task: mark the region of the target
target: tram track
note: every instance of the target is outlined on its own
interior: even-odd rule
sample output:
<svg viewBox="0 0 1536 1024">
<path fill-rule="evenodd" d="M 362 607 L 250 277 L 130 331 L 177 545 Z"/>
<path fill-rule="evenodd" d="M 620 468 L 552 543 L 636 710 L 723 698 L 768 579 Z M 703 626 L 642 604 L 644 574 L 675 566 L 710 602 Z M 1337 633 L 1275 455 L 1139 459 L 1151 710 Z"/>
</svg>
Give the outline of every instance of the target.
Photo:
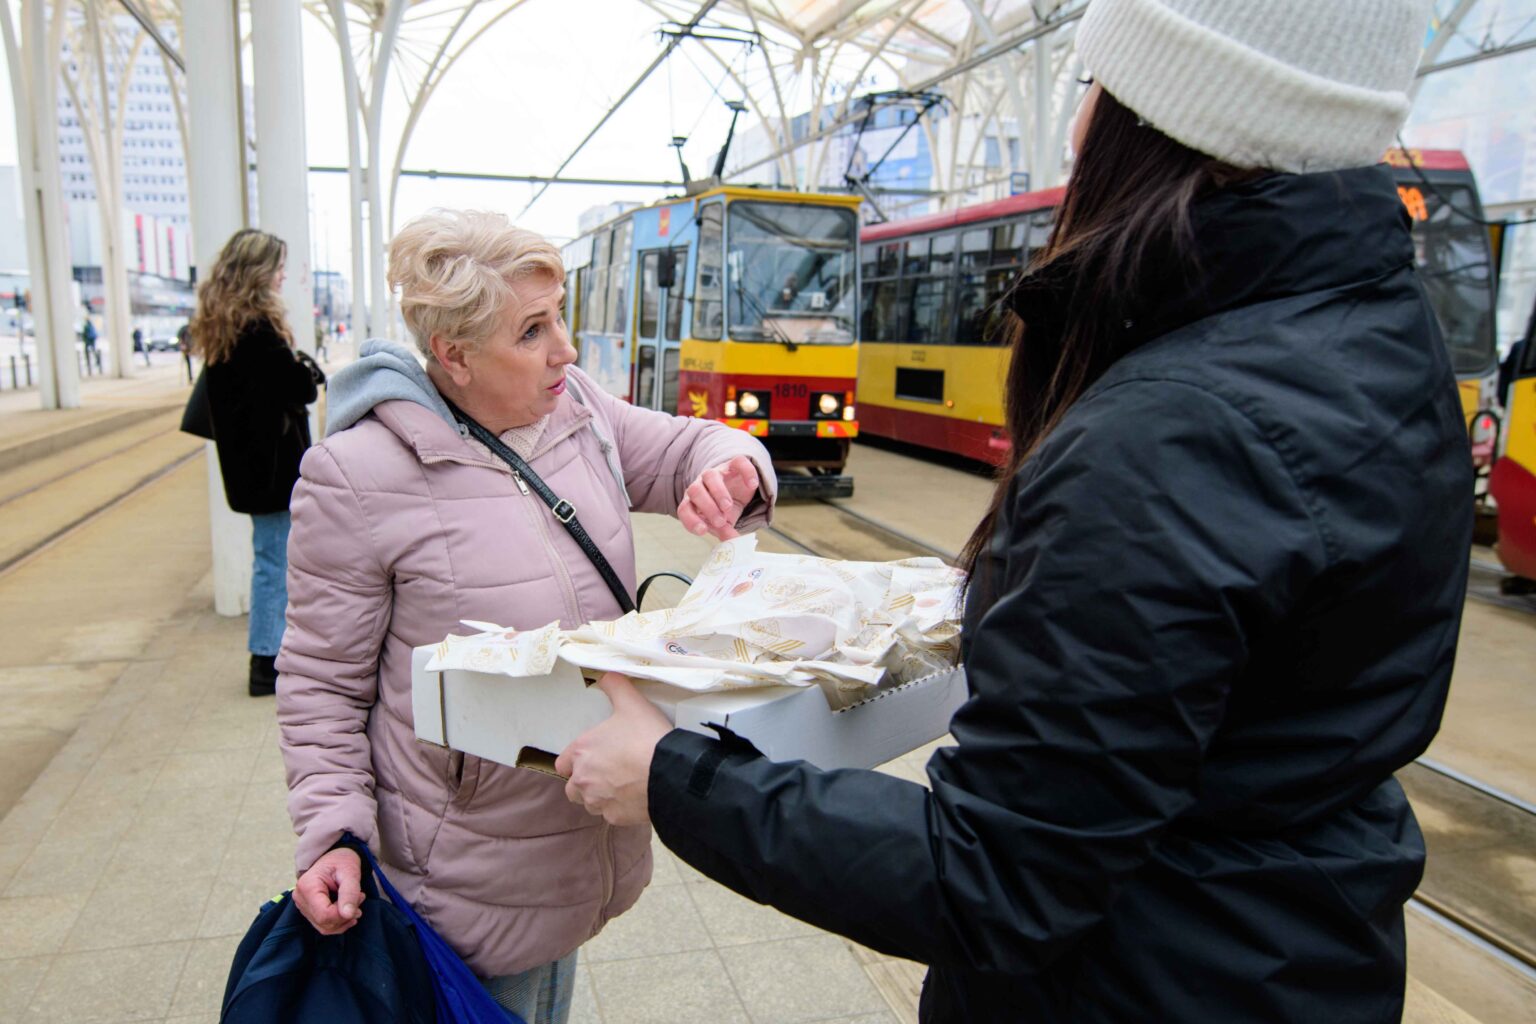
<svg viewBox="0 0 1536 1024">
<path fill-rule="evenodd" d="M 819 557 L 858 561 L 887 561 L 895 559 L 919 557 L 936 557 L 953 565 L 954 555 L 892 526 L 852 509 L 832 499 L 820 499 L 809 502 L 783 504 L 775 510 L 775 524 L 766 531 L 805 554 Z"/>
<path fill-rule="evenodd" d="M 137 436 L 126 444 L 111 448 L 44 478 L 26 484 L 14 490 L 0 493 L 0 509 L 28 496 L 64 482 L 89 470 L 167 437 L 174 436 L 180 432 L 174 425 Z"/>
<path fill-rule="evenodd" d="M 83 471 L 130 453 L 138 454 L 145 464 L 130 471 L 133 475 L 117 481 L 102 498 L 91 496 L 73 503 L 79 506 L 67 512 L 67 518 L 56 526 L 23 538 L 19 544 L 0 554 L 0 578 L 7 576 L 68 537 L 96 521 L 203 454 L 203 447 L 199 444 L 189 450 L 173 454 L 155 453 L 151 446 L 175 437 L 176 431 L 168 430 L 138 440 L 107 455 L 73 467 L 0 500 L 0 522 L 19 513 L 11 505 L 28 498 L 41 499 L 47 496 L 49 489 L 66 487 L 77 481 Z"/>
<path fill-rule="evenodd" d="M 1536 847 L 1536 805 L 1432 758 L 1423 757 L 1399 774 L 1420 812 L 1431 856 L 1422 885 L 1409 901 L 1412 911 L 1503 964 L 1536 986 L 1536 912 L 1522 912 L 1508 859 Z M 780 507 L 775 525 L 767 531 L 794 548 L 812 556 L 869 560 L 933 556 L 954 564 L 955 554 L 832 499 Z M 1501 599 L 1469 589 L 1469 598 L 1532 611 L 1536 605 L 1516 598 Z M 1503 570 L 1474 558 L 1473 571 L 1487 576 Z M 1493 878 L 1492 885 L 1477 885 L 1478 878 Z"/>
<path fill-rule="evenodd" d="M 1471 559 L 1467 595 L 1469 599 L 1514 611 L 1536 614 L 1536 595 L 1511 594 L 1503 592 L 1500 583 L 1510 575 L 1501 566 L 1474 558 Z"/>
<path fill-rule="evenodd" d="M 1522 876 L 1529 871 L 1530 851 L 1536 848 L 1536 805 L 1433 758 L 1421 757 L 1397 774 L 1416 809 L 1428 852 L 1425 875 L 1411 901 L 1427 917 L 1475 939 L 1478 946 L 1496 952 L 1500 960 L 1536 986 L 1536 910 L 1518 898 Z"/>
</svg>

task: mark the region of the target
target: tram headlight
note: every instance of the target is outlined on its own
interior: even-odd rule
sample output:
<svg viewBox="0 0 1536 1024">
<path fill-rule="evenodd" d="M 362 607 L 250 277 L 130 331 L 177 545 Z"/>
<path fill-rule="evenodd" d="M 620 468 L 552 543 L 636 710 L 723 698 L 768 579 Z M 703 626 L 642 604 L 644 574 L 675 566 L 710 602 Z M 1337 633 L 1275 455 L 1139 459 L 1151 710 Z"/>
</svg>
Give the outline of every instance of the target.
<svg viewBox="0 0 1536 1024">
<path fill-rule="evenodd" d="M 832 393 L 822 393 L 819 397 L 817 403 L 818 408 L 821 414 L 828 417 L 834 416 L 839 411 L 840 403 L 838 396 Z"/>
<path fill-rule="evenodd" d="M 729 399 L 724 404 L 724 414 L 726 418 L 736 418 L 738 414 L 738 403 L 733 399 Z"/>
<path fill-rule="evenodd" d="M 850 404 L 845 406 L 843 409 L 842 418 L 846 421 L 852 422 L 856 418 L 854 406 Z"/>
<path fill-rule="evenodd" d="M 739 408 L 742 414 L 749 416 L 755 415 L 759 410 L 761 406 L 760 400 L 756 394 L 749 391 L 741 393 L 739 399 Z"/>
</svg>

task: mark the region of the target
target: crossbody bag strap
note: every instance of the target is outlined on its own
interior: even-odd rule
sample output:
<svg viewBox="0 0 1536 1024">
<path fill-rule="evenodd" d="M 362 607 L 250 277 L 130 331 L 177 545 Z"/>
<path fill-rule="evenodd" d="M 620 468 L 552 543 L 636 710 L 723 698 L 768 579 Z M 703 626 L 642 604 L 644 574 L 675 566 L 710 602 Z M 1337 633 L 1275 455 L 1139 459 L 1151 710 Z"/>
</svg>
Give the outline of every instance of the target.
<svg viewBox="0 0 1536 1024">
<path fill-rule="evenodd" d="M 568 501 L 557 496 L 528 465 L 525 461 L 486 428 L 470 417 L 445 398 L 445 402 L 454 416 L 473 437 L 509 466 L 520 489 L 526 493 L 530 489 L 540 498 L 590 560 L 612 593 L 624 613 L 634 611 L 636 607 L 619 577 L 578 519 L 575 507 Z"/>
</svg>

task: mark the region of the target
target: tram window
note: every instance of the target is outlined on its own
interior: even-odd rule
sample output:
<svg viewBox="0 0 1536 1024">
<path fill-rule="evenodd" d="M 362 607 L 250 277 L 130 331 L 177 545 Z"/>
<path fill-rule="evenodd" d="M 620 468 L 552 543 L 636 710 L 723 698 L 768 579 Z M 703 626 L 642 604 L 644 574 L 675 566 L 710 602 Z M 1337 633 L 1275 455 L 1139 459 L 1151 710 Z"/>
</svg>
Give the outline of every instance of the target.
<svg viewBox="0 0 1536 1024">
<path fill-rule="evenodd" d="M 606 314 L 610 230 L 602 229 L 594 237 L 592 262 L 588 279 L 588 288 L 582 295 L 583 310 L 582 319 L 585 330 L 595 332 L 606 331 Z"/>
<path fill-rule="evenodd" d="M 1026 263 L 1033 262 L 1038 252 L 1048 244 L 1051 233 L 1053 229 L 1054 210 L 1039 211 L 1031 217 L 1028 235 Z"/>
<path fill-rule="evenodd" d="M 1460 215 L 1455 210 L 1476 211 L 1476 195 L 1469 186 L 1446 184 L 1424 195 L 1428 218 L 1413 225 L 1416 260 L 1429 300 L 1437 315 L 1456 373 L 1478 373 L 1490 367 L 1497 357 L 1493 332 L 1493 283 L 1488 237 L 1482 226 Z"/>
<path fill-rule="evenodd" d="M 739 340 L 780 341 L 804 344 L 843 344 L 853 342 L 857 328 L 857 220 L 852 210 L 817 204 L 737 200 L 730 204 L 727 261 L 730 289 L 728 311 L 730 336 Z"/>
<path fill-rule="evenodd" d="M 908 240 L 905 245 L 905 254 L 902 270 L 903 276 L 927 273 L 929 254 L 929 239 Z"/>
<path fill-rule="evenodd" d="M 1026 225 L 1022 222 L 1009 223 L 992 228 L 993 248 L 993 264 L 1022 262 L 1026 233 Z"/>
<path fill-rule="evenodd" d="M 877 276 L 884 277 L 892 277 L 898 274 L 901 243 L 887 243 L 879 246 L 877 261 Z"/>
<path fill-rule="evenodd" d="M 610 271 L 607 329 L 619 333 L 627 333 L 630 323 L 630 308 L 627 289 L 630 271 L 630 248 L 633 226 L 633 220 L 626 220 L 614 230 L 613 247 L 613 259 Z"/>
<path fill-rule="evenodd" d="M 595 332 L 603 332 L 607 330 L 606 317 L 607 288 L 609 269 L 606 265 L 593 265 L 589 277 L 590 286 L 583 299 L 584 308 L 583 321 L 586 329 Z"/>
<path fill-rule="evenodd" d="M 947 275 L 953 270 L 956 245 L 956 236 L 952 234 L 946 234 L 932 238 L 929 273 Z"/>
<path fill-rule="evenodd" d="M 985 342 L 990 303 L 985 274 L 973 272 L 962 272 L 959 278 L 957 292 L 957 311 L 955 340 L 957 344 L 979 345 Z"/>
<path fill-rule="evenodd" d="M 949 341 L 949 302 L 950 282 L 948 278 L 903 279 L 901 285 L 902 305 L 906 314 L 905 340 L 918 344 L 943 343 Z"/>
<path fill-rule="evenodd" d="M 674 283 L 668 290 L 665 337 L 670 340 L 681 340 L 684 291 L 682 271 L 686 266 L 687 248 L 672 249 L 668 255 L 675 261 L 674 265 L 677 269 L 674 276 Z"/>
<path fill-rule="evenodd" d="M 591 275 L 589 267 L 580 267 L 571 272 L 566 307 L 562 312 L 567 322 L 567 329 L 574 338 L 577 331 L 584 330 L 584 322 L 582 318 L 584 310 L 584 302 Z"/>
<path fill-rule="evenodd" d="M 1013 268 L 994 268 L 986 274 L 987 288 L 987 301 L 989 305 L 1000 301 L 1010 288 L 1020 272 Z"/>
<path fill-rule="evenodd" d="M 636 347 L 636 381 L 635 404 L 643 408 L 652 408 L 655 400 L 654 390 L 656 367 L 656 345 L 642 345 Z"/>
<path fill-rule="evenodd" d="M 640 313 L 639 336 L 645 338 L 656 338 L 659 315 L 658 264 L 660 253 L 651 252 L 643 255 L 641 264 Z"/>
<path fill-rule="evenodd" d="M 864 288 L 863 318 L 861 336 L 865 341 L 887 342 L 897 340 L 898 316 L 897 281 L 868 282 Z"/>
<path fill-rule="evenodd" d="M 699 254 L 696 267 L 695 288 L 692 334 L 697 339 L 720 340 L 723 325 L 723 283 L 721 277 L 723 262 L 722 244 L 723 205 L 718 202 L 704 206 L 701 212 L 699 230 Z"/>
<path fill-rule="evenodd" d="M 895 373 L 895 397 L 917 401 L 942 402 L 944 395 L 944 371 L 907 367 L 897 367 Z"/>
<path fill-rule="evenodd" d="M 961 247 L 960 263 L 962 271 L 975 267 L 984 267 L 988 261 L 989 236 L 985 229 L 966 231 L 961 238 Z"/>
</svg>

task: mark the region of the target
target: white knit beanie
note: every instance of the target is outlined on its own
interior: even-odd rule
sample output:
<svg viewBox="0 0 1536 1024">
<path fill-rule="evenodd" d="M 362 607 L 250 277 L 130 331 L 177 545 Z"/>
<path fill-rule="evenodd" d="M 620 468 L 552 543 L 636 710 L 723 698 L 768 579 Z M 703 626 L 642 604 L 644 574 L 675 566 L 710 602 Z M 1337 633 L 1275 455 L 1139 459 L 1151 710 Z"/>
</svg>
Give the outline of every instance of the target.
<svg viewBox="0 0 1536 1024">
<path fill-rule="evenodd" d="M 1379 163 L 1410 111 L 1408 94 L 1426 37 L 1433 0 L 1092 0 L 1077 33 L 1077 48 L 1085 67 L 1110 94 L 1158 130 L 1201 152 L 1240 167 L 1302 172 L 1333 170 Z"/>
</svg>

